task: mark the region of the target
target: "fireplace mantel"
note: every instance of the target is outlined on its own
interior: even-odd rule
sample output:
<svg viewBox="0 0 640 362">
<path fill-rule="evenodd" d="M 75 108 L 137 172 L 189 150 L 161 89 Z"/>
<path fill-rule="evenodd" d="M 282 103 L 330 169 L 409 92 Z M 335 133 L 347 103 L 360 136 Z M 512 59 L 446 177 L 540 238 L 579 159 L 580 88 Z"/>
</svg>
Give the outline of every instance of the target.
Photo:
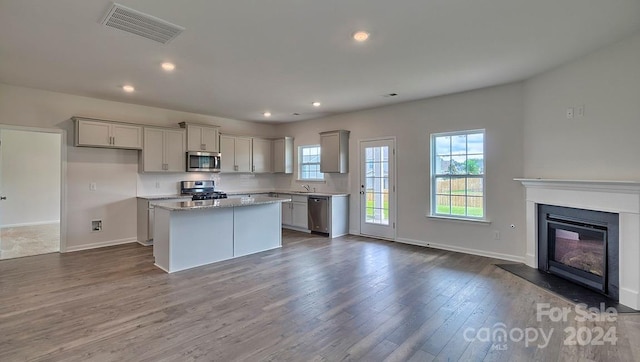
<svg viewBox="0 0 640 362">
<path fill-rule="evenodd" d="M 611 212 L 619 214 L 619 225 L 620 303 L 635 309 L 640 309 L 640 181 L 634 181 L 540 179 L 518 178 L 514 180 L 520 182 L 526 187 L 526 240 L 527 252 L 525 259 L 528 266 L 538 268 L 537 253 L 537 204 L 543 204 L 591 210 Z"/>
</svg>

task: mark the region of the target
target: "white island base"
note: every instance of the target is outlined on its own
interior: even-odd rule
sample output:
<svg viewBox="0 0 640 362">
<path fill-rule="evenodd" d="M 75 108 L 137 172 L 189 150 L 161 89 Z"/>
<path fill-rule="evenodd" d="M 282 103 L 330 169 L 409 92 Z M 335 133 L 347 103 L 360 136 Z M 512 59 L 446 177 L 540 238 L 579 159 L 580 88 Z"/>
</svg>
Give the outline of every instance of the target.
<svg viewBox="0 0 640 362">
<path fill-rule="evenodd" d="M 155 209 L 154 242 L 153 248 L 156 266 L 169 273 L 175 272 L 245 255 L 281 247 L 282 243 L 281 228 L 281 201 L 288 201 L 280 199 L 276 202 L 259 203 L 245 202 L 236 206 L 231 206 L 231 200 L 216 200 L 218 206 L 206 207 L 189 207 L 190 203 L 157 204 Z"/>
</svg>

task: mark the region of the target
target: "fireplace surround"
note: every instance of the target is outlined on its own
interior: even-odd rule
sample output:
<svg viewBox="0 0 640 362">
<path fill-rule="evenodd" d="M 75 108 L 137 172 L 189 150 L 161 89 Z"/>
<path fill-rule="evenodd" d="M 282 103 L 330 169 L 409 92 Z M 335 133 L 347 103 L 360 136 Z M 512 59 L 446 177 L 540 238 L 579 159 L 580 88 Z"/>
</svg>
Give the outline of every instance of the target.
<svg viewBox="0 0 640 362">
<path fill-rule="evenodd" d="M 525 261 L 528 266 L 539 269 L 539 261 L 538 238 L 539 234 L 538 209 L 539 205 L 547 205 L 606 212 L 616 214 L 618 218 L 618 297 L 620 304 L 636 309 L 640 309 L 640 182 L 634 181 L 598 181 L 576 180 L 540 179 L 515 179 L 523 184 L 526 189 L 526 250 Z"/>
</svg>

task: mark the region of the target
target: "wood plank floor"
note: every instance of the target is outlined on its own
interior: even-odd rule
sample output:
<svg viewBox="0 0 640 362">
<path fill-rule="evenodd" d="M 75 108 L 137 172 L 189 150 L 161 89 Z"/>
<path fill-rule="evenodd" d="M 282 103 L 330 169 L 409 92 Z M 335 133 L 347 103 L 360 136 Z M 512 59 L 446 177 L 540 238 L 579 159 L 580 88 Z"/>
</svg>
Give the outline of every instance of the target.
<svg viewBox="0 0 640 362">
<path fill-rule="evenodd" d="M 536 318 L 536 304 L 541 303 L 573 309 L 573 305 L 493 265 L 498 260 L 353 236 L 330 239 L 284 230 L 283 248 L 169 275 L 154 267 L 152 249 L 135 244 L 64 254 L 53 254 L 0 261 L 0 361 L 42 360 L 63 361 L 229 361 L 234 360 L 315 361 L 363 360 L 368 361 L 493 360 L 559 360 L 640 361 L 640 315 L 618 315 L 615 321 L 576 321 L 574 313 L 565 321 L 555 322 L 546 317 Z M 615 329 L 616 344 L 565 345 L 565 328 L 581 328 L 590 331 Z M 541 338 L 527 345 L 517 332 L 536 327 L 553 336 L 545 348 L 538 348 Z M 504 340 L 482 338 L 478 331 L 495 331 L 500 328 L 516 333 Z"/>
</svg>

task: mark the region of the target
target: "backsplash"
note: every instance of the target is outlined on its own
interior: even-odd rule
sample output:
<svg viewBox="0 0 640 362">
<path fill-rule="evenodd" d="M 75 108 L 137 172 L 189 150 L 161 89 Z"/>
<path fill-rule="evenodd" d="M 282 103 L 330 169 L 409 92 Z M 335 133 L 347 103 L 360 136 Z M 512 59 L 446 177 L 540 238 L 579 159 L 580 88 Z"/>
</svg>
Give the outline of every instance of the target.
<svg viewBox="0 0 640 362">
<path fill-rule="evenodd" d="M 333 174 L 325 173 L 325 182 L 300 181 L 296 179 L 295 175 L 276 174 L 274 178 L 274 187 L 278 190 L 302 190 L 302 185 L 309 185 L 311 189 L 320 192 L 348 192 L 349 188 L 349 174 Z"/>
<path fill-rule="evenodd" d="M 230 174 L 186 172 L 182 173 L 163 174 L 161 173 L 138 173 L 137 186 L 137 195 L 142 196 L 163 195 L 180 194 L 180 188 L 179 182 L 185 180 L 191 181 L 196 180 L 214 180 L 216 189 L 217 190 L 228 192 L 235 191 L 242 191 L 271 190 L 275 188 L 273 175 L 269 174 Z"/>
<path fill-rule="evenodd" d="M 243 191 L 282 190 L 302 190 L 302 185 L 309 184 L 311 188 L 318 192 L 349 192 L 349 174 L 325 174 L 325 182 L 314 182 L 298 181 L 294 175 L 288 174 L 242 174 L 185 172 L 165 174 L 161 173 L 138 173 L 137 186 L 137 195 L 144 196 L 180 194 L 179 182 L 185 180 L 191 181 L 196 180 L 214 180 L 216 189 L 226 192 Z"/>
</svg>

